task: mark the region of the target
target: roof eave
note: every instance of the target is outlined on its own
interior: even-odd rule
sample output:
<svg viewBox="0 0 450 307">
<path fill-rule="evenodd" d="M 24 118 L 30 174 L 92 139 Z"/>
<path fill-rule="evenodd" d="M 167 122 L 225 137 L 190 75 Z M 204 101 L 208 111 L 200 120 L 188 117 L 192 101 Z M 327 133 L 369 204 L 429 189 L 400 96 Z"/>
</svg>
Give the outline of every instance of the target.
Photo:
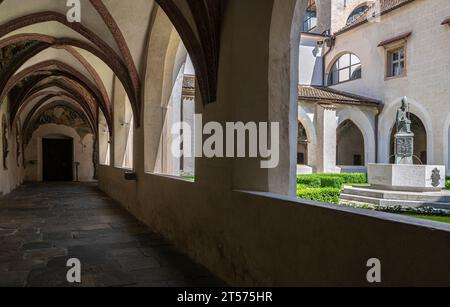
<svg viewBox="0 0 450 307">
<path fill-rule="evenodd" d="M 367 18 L 362 21 L 355 23 L 355 24 L 348 27 L 344 27 L 344 28 L 338 31 L 333 35 L 336 36 L 337 36 L 347 32 L 364 24 L 368 23 L 368 19 Z M 382 16 L 389 13 L 406 5 L 416 0 L 408 0 L 384 11 L 380 13 L 380 16 Z"/>
</svg>

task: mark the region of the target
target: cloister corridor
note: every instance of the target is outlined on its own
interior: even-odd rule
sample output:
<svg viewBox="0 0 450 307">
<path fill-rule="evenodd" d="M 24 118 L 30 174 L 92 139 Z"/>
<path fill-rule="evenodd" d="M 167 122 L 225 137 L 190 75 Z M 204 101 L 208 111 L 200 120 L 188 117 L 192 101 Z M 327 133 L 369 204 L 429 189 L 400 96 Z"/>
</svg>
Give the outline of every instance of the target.
<svg viewBox="0 0 450 307">
<path fill-rule="evenodd" d="M 28 286 L 33 287 L 61 287 L 72 286 L 66 279 L 67 270 L 66 263 L 69 258 L 78 258 L 82 264 L 82 287 L 118 287 L 129 286 L 162 287 L 221 286 L 225 285 L 213 276 L 204 268 L 194 263 L 186 256 L 180 253 L 162 237 L 154 233 L 97 189 L 96 184 L 62 183 L 29 184 L 0 199 L 0 283 L 0 287 Z"/>
</svg>

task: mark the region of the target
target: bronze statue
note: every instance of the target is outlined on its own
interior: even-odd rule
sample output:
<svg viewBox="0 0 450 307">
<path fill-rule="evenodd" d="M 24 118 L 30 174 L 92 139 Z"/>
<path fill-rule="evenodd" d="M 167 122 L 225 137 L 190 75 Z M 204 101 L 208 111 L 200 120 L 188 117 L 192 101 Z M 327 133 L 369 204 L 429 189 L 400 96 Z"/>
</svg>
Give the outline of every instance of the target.
<svg viewBox="0 0 450 307">
<path fill-rule="evenodd" d="M 409 108 L 407 102 L 407 97 L 402 98 L 402 102 L 401 106 L 397 112 L 396 127 L 397 125 L 397 132 L 395 136 L 395 164 L 413 164 L 414 146 L 414 134 L 411 129 L 412 122 L 410 117 Z"/>
<path fill-rule="evenodd" d="M 409 114 L 409 109 L 407 105 L 407 98 L 405 97 L 403 98 L 402 99 L 402 104 L 400 108 L 397 112 L 397 133 L 400 134 L 410 134 L 412 133 L 411 128 L 411 122 L 412 124 Z"/>
</svg>

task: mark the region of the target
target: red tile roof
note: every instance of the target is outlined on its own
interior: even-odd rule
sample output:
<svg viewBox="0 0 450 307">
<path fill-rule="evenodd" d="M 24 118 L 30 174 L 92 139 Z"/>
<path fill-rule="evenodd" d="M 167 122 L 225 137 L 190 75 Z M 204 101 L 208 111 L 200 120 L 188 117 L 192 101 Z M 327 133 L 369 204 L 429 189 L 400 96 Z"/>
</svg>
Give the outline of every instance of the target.
<svg viewBox="0 0 450 307">
<path fill-rule="evenodd" d="M 341 91 L 326 87 L 312 86 L 299 86 L 299 99 L 302 100 L 315 101 L 320 102 L 341 104 L 354 105 L 362 105 L 378 107 L 382 104 L 381 101 L 374 99 L 361 96 Z"/>
</svg>

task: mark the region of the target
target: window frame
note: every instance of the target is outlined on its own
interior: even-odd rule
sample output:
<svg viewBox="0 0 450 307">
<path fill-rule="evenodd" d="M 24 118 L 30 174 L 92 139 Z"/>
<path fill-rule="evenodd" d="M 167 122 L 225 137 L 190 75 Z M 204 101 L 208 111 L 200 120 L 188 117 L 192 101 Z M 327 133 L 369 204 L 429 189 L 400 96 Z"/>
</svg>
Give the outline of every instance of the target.
<svg viewBox="0 0 450 307">
<path fill-rule="evenodd" d="M 362 63 L 359 57 L 355 53 L 347 52 L 342 54 L 338 57 L 336 59 L 333 63 L 329 71 L 327 80 L 328 86 L 333 86 L 348 82 L 357 80 L 362 79 Z M 345 56 L 349 56 L 349 62 L 348 66 L 339 67 L 339 61 Z M 341 81 L 340 78 L 340 72 L 348 69 L 348 79 Z M 355 78 L 352 78 L 352 69 L 359 66 L 360 72 L 359 76 Z M 359 62 L 354 64 L 352 62 L 352 58 L 353 56 L 357 58 Z M 335 73 L 337 77 L 337 81 L 334 78 Z"/>
<path fill-rule="evenodd" d="M 408 64 L 407 59 L 407 41 L 402 41 L 395 44 L 386 47 L 385 52 L 385 80 L 395 79 L 399 78 L 403 78 L 407 76 L 407 68 Z M 400 66 L 403 61 L 403 68 L 401 74 L 395 75 L 393 72 L 393 64 L 398 63 Z M 399 50 L 403 50 L 403 59 L 399 59 L 395 61 L 393 59 L 394 53 L 401 51 Z"/>
<path fill-rule="evenodd" d="M 308 4 L 303 22 L 304 29 L 302 30 L 305 32 L 310 32 L 317 28 L 317 8 L 316 0 L 308 0 Z M 316 23 L 314 27 L 312 27 L 312 23 L 311 22 L 314 18 L 316 21 Z M 314 17 L 310 14 L 307 13 L 315 13 Z M 314 11 L 313 8 L 314 7 L 316 8 Z"/>
<path fill-rule="evenodd" d="M 346 25 L 347 26 L 351 24 L 365 13 L 370 9 L 370 6 L 366 3 L 360 5 L 354 9 L 352 11 L 347 18 Z M 356 12 L 360 10 L 362 9 L 364 9 L 363 10 L 357 13 Z"/>
</svg>

